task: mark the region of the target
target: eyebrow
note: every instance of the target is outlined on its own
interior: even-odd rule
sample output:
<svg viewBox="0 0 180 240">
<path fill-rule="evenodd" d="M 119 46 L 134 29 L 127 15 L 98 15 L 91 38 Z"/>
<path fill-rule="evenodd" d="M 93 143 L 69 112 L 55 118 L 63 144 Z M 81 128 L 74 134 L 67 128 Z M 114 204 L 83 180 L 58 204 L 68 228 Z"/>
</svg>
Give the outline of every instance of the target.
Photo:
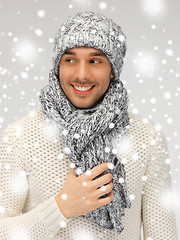
<svg viewBox="0 0 180 240">
<path fill-rule="evenodd" d="M 99 56 L 106 57 L 104 53 L 100 52 L 91 52 L 93 53 L 89 54 L 89 56 Z M 63 53 L 69 55 L 76 55 L 76 53 L 74 53 L 74 52 L 70 50 L 67 50 Z"/>
</svg>

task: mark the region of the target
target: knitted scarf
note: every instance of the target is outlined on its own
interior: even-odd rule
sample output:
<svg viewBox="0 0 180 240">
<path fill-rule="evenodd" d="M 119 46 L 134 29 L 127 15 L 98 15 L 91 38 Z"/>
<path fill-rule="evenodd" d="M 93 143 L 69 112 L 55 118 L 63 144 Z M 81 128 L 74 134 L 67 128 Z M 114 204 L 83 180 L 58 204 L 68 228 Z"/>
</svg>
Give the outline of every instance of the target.
<svg viewBox="0 0 180 240">
<path fill-rule="evenodd" d="M 131 203 L 128 197 L 126 182 L 126 174 L 124 166 L 114 150 L 112 144 L 112 139 L 124 135 L 127 131 L 129 127 L 128 104 L 127 92 L 120 80 L 116 81 L 112 78 L 110 82 L 109 87 L 103 98 L 102 102 L 91 108 L 87 109 L 77 109 L 67 98 L 60 85 L 59 79 L 52 68 L 49 74 L 49 84 L 42 89 L 39 96 L 43 111 L 46 117 L 56 124 L 59 130 L 59 134 L 64 138 L 66 147 L 70 150 L 67 154 L 70 161 L 75 164 L 75 167 L 80 170 L 79 175 L 104 162 L 108 162 L 114 165 L 113 169 L 109 169 L 96 177 L 95 179 L 109 172 L 113 175 L 112 181 L 113 185 L 113 190 L 112 190 L 114 197 L 111 203 L 100 207 L 88 213 L 81 216 L 96 222 L 100 226 L 107 229 L 111 229 L 115 228 L 119 235 L 124 228 L 121 222 L 121 216 L 125 214 L 123 209 L 131 207 Z M 124 181 L 119 182 L 119 178 L 123 178 Z M 109 195 L 107 194 L 99 198 L 107 197 Z"/>
</svg>

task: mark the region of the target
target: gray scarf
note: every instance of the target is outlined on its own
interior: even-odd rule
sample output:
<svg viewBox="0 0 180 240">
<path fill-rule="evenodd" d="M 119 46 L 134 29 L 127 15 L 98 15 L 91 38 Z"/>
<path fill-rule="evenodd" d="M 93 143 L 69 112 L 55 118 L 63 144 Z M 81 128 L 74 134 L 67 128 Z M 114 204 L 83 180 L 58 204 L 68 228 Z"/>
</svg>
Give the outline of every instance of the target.
<svg viewBox="0 0 180 240">
<path fill-rule="evenodd" d="M 42 105 L 43 111 L 46 117 L 56 124 L 59 130 L 59 134 L 64 138 L 65 144 L 71 151 L 67 154 L 70 161 L 75 164 L 75 167 L 81 170 L 81 174 L 104 162 L 108 162 L 114 164 L 114 169 L 109 169 L 98 176 L 95 179 L 109 172 L 113 175 L 112 184 L 113 182 L 113 190 L 112 190 L 114 197 L 111 203 L 100 207 L 88 213 L 81 216 L 94 221 L 100 226 L 104 228 L 111 229 L 115 228 L 119 235 L 124 228 L 121 222 L 121 216 L 125 214 L 123 209 L 131 207 L 131 203 L 128 197 L 126 181 L 126 173 L 124 167 L 119 157 L 113 152 L 112 140 L 127 133 L 129 122 L 128 109 L 128 101 L 127 92 L 120 80 L 116 81 L 112 78 L 108 89 L 101 103 L 90 109 L 78 109 L 72 105 L 70 101 L 67 98 L 60 85 L 59 80 L 53 69 L 49 72 L 49 84 L 41 90 L 39 98 Z M 123 178 L 124 182 L 119 183 L 119 178 Z M 101 198 L 109 196 L 107 194 L 101 197 Z M 110 151 L 106 151 L 109 147 Z"/>
</svg>

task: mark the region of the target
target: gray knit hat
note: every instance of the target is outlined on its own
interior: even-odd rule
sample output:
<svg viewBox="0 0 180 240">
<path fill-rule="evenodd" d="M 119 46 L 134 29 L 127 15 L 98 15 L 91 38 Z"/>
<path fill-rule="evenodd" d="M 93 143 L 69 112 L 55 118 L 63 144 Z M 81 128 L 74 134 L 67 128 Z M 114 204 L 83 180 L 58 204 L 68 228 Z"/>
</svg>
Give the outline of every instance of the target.
<svg viewBox="0 0 180 240">
<path fill-rule="evenodd" d="M 126 53 L 126 37 L 122 30 L 120 26 L 113 22 L 113 20 L 108 18 L 103 15 L 91 12 L 81 12 L 73 15 L 66 20 L 61 26 L 56 35 L 54 43 L 53 54 L 53 65 L 54 71 L 57 76 L 59 75 L 59 66 L 61 58 L 63 54 L 66 50 L 71 48 L 83 46 L 92 47 L 102 51 L 106 55 L 110 62 L 114 71 L 115 81 L 119 79 L 122 68 L 124 62 L 123 59 Z"/>
</svg>

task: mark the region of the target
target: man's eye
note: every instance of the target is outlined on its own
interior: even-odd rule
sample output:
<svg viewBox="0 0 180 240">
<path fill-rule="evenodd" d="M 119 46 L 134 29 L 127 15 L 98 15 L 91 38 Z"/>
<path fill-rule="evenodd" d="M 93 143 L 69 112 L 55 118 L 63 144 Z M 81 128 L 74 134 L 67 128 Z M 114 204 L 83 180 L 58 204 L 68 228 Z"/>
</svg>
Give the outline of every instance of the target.
<svg viewBox="0 0 180 240">
<path fill-rule="evenodd" d="M 66 59 L 67 62 L 71 62 L 75 60 L 72 59 Z"/>
<path fill-rule="evenodd" d="M 90 62 L 96 63 L 100 63 L 100 61 L 96 60 L 90 60 Z"/>
</svg>

